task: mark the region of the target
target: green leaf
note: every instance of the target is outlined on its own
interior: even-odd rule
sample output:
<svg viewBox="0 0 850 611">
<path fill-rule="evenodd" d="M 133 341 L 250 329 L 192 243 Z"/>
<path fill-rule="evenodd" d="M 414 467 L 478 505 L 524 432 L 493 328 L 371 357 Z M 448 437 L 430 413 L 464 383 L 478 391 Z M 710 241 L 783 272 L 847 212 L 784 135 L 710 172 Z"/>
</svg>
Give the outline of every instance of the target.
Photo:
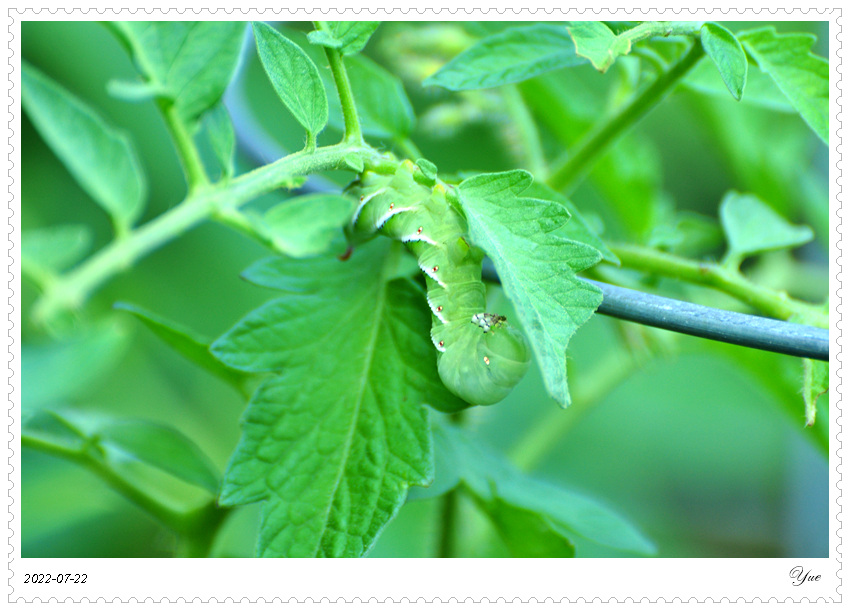
<svg viewBox="0 0 850 611">
<path fill-rule="evenodd" d="M 95 436 L 100 445 L 116 448 L 137 460 L 170 474 L 186 482 L 205 489 L 212 494 L 217 494 L 219 485 L 219 474 L 209 459 L 194 443 L 182 434 L 169 427 L 140 420 L 115 420 L 107 423 L 98 429 Z"/>
<path fill-rule="evenodd" d="M 364 135 L 379 138 L 402 140 L 407 137 L 412 130 L 415 123 L 415 116 L 410 102 L 400 80 L 385 69 L 367 57 L 360 55 L 343 58 L 349 78 Z M 340 130 L 344 129 L 344 121 L 334 80 L 329 69 L 318 71 L 323 81 L 328 101 L 328 124 Z M 322 49 L 308 43 L 306 38 L 302 32 L 284 28 L 283 31 L 287 38 L 299 46 L 316 65 L 327 65 L 327 60 Z"/>
<path fill-rule="evenodd" d="M 578 56 L 587 58 L 598 71 L 605 73 L 619 56 L 628 54 L 631 49 L 631 41 L 627 38 L 622 38 L 614 34 L 605 23 L 597 21 L 572 21 L 567 24 L 567 29 L 575 45 L 575 51 Z"/>
<path fill-rule="evenodd" d="M 307 286 L 304 292 L 272 301 L 251 313 L 212 345 L 213 352 L 229 365 L 251 371 L 278 371 L 255 394 L 243 419 L 243 434 L 227 470 L 221 500 L 225 505 L 263 501 L 259 556 L 363 556 L 403 502 L 408 486 L 428 483 L 433 473 L 428 411 L 423 406 L 456 401 L 438 380 L 434 349 L 429 339 L 430 317 L 421 288 L 408 280 L 385 281 L 387 272 L 392 269 L 398 247 L 387 240 L 376 240 L 360 246 L 346 263 L 332 257 L 298 262 L 285 260 L 264 263 L 262 273 L 252 272 L 253 279 L 265 277 L 267 284 L 306 286 L 301 281 L 311 277 L 321 281 Z"/>
<path fill-rule="evenodd" d="M 343 157 L 343 163 L 350 169 L 356 173 L 359 174 L 363 172 L 365 168 L 365 164 L 362 157 L 360 155 L 352 154 L 348 154 Z"/>
<path fill-rule="evenodd" d="M 534 515 L 539 516 L 534 522 L 537 529 L 548 527 L 561 537 L 562 548 L 577 536 L 608 547 L 648 555 L 656 553 L 656 547 L 630 523 L 613 511 L 584 495 L 532 477 L 519 471 L 501 455 L 473 439 L 456 427 L 446 424 L 435 427 L 435 445 L 450 446 L 455 468 L 466 487 L 484 504 L 507 505 L 523 512 L 523 518 L 527 526 Z"/>
<path fill-rule="evenodd" d="M 554 231 L 558 234 L 570 240 L 583 243 L 593 247 L 601 253 L 603 259 L 612 263 L 620 265 L 619 259 L 605 244 L 599 235 L 594 231 L 575 205 L 567 198 L 544 183 L 535 181 L 524 194 L 528 197 L 553 201 L 563 205 L 570 217 L 568 222 Z"/>
<path fill-rule="evenodd" d="M 173 104 L 182 120 L 190 125 L 219 102 L 234 74 L 238 63 L 245 27 L 245 22 L 228 21 L 194 22 L 190 21 L 111 22 L 110 27 L 129 50 L 140 72 L 145 78 L 147 88 L 159 98 Z M 126 92 L 126 86 L 120 89 Z"/>
<path fill-rule="evenodd" d="M 350 198 L 334 194 L 312 194 L 294 198 L 277 205 L 266 212 L 263 221 L 275 246 L 280 252 L 296 258 L 310 257 L 328 252 L 335 239 L 342 238 L 342 229 L 350 222 L 355 204 Z"/>
<path fill-rule="evenodd" d="M 328 101 L 321 78 L 315 64 L 299 46 L 271 27 L 261 22 L 254 22 L 253 27 L 259 56 L 265 70 L 278 96 L 312 138 L 324 129 L 328 121 Z"/>
<path fill-rule="evenodd" d="M 218 104 L 206 113 L 202 122 L 202 127 L 207 135 L 212 149 L 220 165 L 224 176 L 228 178 L 234 175 L 234 163 L 233 158 L 236 144 L 235 133 L 228 111 L 223 104 Z"/>
<path fill-rule="evenodd" d="M 308 38 L 312 44 L 338 49 L 344 55 L 350 55 L 358 53 L 364 48 L 370 38 L 381 22 L 377 21 L 326 21 L 327 30 L 319 30 L 308 33 Z"/>
<path fill-rule="evenodd" d="M 811 241 L 814 237 L 811 229 L 806 226 L 792 225 L 754 195 L 737 193 L 733 191 L 726 195 L 720 205 L 720 218 L 728 243 L 727 260 L 736 265 L 747 256 L 768 251 L 796 247 Z"/>
<path fill-rule="evenodd" d="M 553 524 L 549 518 L 538 513 L 510 503 L 500 498 L 483 499 L 476 496 L 474 497 L 482 511 L 487 514 L 512 557 L 519 558 L 570 558 L 575 556 L 575 548 L 568 538 Z"/>
<path fill-rule="evenodd" d="M 189 439 L 170 427 L 145 421 L 116 418 L 109 415 L 66 408 L 52 408 L 25 413 L 22 423 L 22 434 L 39 441 L 100 462 L 110 463 L 115 466 L 126 463 L 128 457 L 169 474 L 185 482 L 205 489 L 215 496 L 220 485 L 218 472 L 203 452 Z"/>
<path fill-rule="evenodd" d="M 247 398 L 250 393 L 250 388 L 254 378 L 238 370 L 228 367 L 212 355 L 209 350 L 209 341 L 187 328 L 135 305 L 124 303 L 115 303 L 115 308 L 130 313 L 140 321 L 158 337 L 186 359 L 227 383 Z"/>
<path fill-rule="evenodd" d="M 42 344 L 24 343 L 21 348 L 21 396 L 22 409 L 29 410 L 44 406 L 73 400 L 91 392 L 119 361 L 127 346 L 128 336 L 124 328 L 110 319 L 91 327 L 79 330 L 73 335 L 60 340 Z"/>
<path fill-rule="evenodd" d="M 802 359 L 803 367 L 803 395 L 805 407 L 806 426 L 813 426 L 816 419 L 818 398 L 829 391 L 829 363 L 824 361 L 818 361 L 810 359 Z"/>
<path fill-rule="evenodd" d="M 142 214 L 146 188 L 144 177 L 132 144 L 125 135 L 108 124 L 93 110 L 66 90 L 28 64 L 22 63 L 21 90 L 23 108 L 43 139 L 80 185 L 112 218 L 117 230 L 124 233 Z"/>
<path fill-rule="evenodd" d="M 35 438 L 51 445 L 58 446 L 73 452 L 83 452 L 89 442 L 88 434 L 64 414 L 69 410 L 47 409 L 23 410 L 21 424 L 21 434 Z"/>
<path fill-rule="evenodd" d="M 565 351 L 569 340 L 577 328 L 587 321 L 601 302 L 601 290 L 577 278 L 574 274 L 597 263 L 601 258 L 599 251 L 587 245 L 564 238 L 553 232 L 568 221 L 569 215 L 560 204 L 517 196 L 532 183 L 531 175 L 521 170 L 501 173 L 480 175 L 466 180 L 459 187 L 460 200 L 467 217 L 472 242 L 484 250 L 493 261 L 504 288 L 515 307 L 531 343 L 550 395 L 563 406 L 569 405 L 570 399 L 567 383 Z"/>
<path fill-rule="evenodd" d="M 550 24 L 537 24 L 530 26 L 514 27 L 482 39 L 458 55 L 432 75 L 424 80 L 423 85 L 437 85 L 453 91 L 490 88 L 524 81 L 553 70 L 584 64 L 585 59 L 576 55 L 575 45 L 564 27 Z"/>
<path fill-rule="evenodd" d="M 757 62 L 761 70 L 769 75 L 802 117 L 823 142 L 828 143 L 829 133 L 829 65 L 827 60 L 812 54 L 810 49 L 815 40 L 814 36 L 807 34 L 778 34 L 772 26 L 739 33 L 738 37 L 744 47 Z"/>
<path fill-rule="evenodd" d="M 788 113 L 796 113 L 788 100 L 769 77 L 759 70 L 748 70 L 746 80 L 746 95 L 739 101 L 743 104 Z M 718 71 L 716 66 L 709 58 L 698 63 L 686 76 L 682 81 L 682 85 L 694 91 L 701 93 L 719 97 L 728 100 L 729 91 L 721 79 L 717 78 Z"/>
<path fill-rule="evenodd" d="M 704 49 L 717 68 L 723 81 L 731 94 L 737 100 L 741 100 L 746 83 L 748 63 L 746 55 L 739 41 L 729 30 L 718 24 L 710 22 L 703 25 L 701 29 L 701 42 Z"/>
<path fill-rule="evenodd" d="M 415 162 L 416 165 L 425 177 L 430 180 L 436 180 L 438 171 L 437 170 L 437 166 L 432 162 L 426 159 L 419 158 Z"/>
<path fill-rule="evenodd" d="M 21 237 L 21 255 L 23 271 L 32 266 L 52 272 L 60 272 L 78 262 L 90 249 L 92 238 L 91 230 L 86 225 L 59 225 L 50 227 L 22 231 Z"/>
<path fill-rule="evenodd" d="M 412 130 L 415 123 L 415 116 L 410 102 L 399 79 L 365 56 L 355 56 L 344 59 L 363 131 L 369 136 L 399 140 L 406 138 Z M 340 112 L 338 126 L 342 126 L 342 117 Z"/>
</svg>

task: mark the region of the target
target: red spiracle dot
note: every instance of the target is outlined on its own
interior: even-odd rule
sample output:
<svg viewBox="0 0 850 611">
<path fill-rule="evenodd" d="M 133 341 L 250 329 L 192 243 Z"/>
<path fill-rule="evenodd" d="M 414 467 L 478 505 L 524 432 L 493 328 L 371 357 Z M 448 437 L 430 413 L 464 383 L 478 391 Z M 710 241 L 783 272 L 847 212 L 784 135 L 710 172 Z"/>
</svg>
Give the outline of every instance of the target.
<svg viewBox="0 0 850 611">
<path fill-rule="evenodd" d="M 443 306 L 438 306 L 437 309 L 438 312 L 441 312 L 443 310 Z"/>
<path fill-rule="evenodd" d="M 432 268 L 432 272 L 436 273 L 438 270 L 439 269 L 438 266 L 435 266 Z"/>
<path fill-rule="evenodd" d="M 360 196 L 360 201 L 362 202 L 365 198 L 365 196 L 363 195 Z"/>
<path fill-rule="evenodd" d="M 391 203 L 389 207 L 389 208 L 391 211 L 394 207 L 394 203 Z"/>
<path fill-rule="evenodd" d="M 417 231 L 417 234 L 421 234 L 423 230 L 423 227 L 419 227 Z"/>
<path fill-rule="evenodd" d="M 444 341 L 440 341 L 439 344 L 440 347 L 443 347 L 444 345 Z"/>
</svg>

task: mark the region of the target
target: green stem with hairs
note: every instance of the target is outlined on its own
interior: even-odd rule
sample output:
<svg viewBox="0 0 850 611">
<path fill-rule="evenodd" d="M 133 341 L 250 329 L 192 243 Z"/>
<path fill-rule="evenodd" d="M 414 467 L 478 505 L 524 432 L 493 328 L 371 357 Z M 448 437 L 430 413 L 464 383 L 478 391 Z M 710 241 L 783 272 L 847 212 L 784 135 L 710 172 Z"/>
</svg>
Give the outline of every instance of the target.
<svg viewBox="0 0 850 611">
<path fill-rule="evenodd" d="M 209 185 L 209 180 L 197 147 L 183 120 L 179 116 L 176 107 L 172 104 L 165 102 L 160 102 L 159 107 L 173 141 L 188 184 L 190 194 Z"/>
<path fill-rule="evenodd" d="M 295 177 L 333 169 L 345 169 L 344 158 L 351 155 L 358 156 L 368 165 L 384 165 L 390 162 L 368 146 L 343 143 L 307 152 L 301 151 L 245 174 L 224 184 L 217 184 L 190 194 L 182 203 L 128 234 L 124 239 L 113 242 L 70 272 L 57 277 L 44 293 L 35 307 L 34 318 L 39 321 L 46 321 L 57 312 L 80 307 L 94 290 L 117 274 L 127 269 L 141 258 L 202 222 L 228 209 L 236 209 L 259 196 L 285 186 Z"/>
<path fill-rule="evenodd" d="M 344 138 L 345 142 L 360 144 L 364 142 L 359 119 L 350 82 L 342 55 L 339 50 L 326 47 L 325 51 L 340 100 L 345 127 Z M 324 21 L 316 21 L 315 25 L 316 29 L 325 31 L 329 29 Z"/>
<path fill-rule="evenodd" d="M 809 323 L 826 328 L 828 324 L 828 318 L 817 306 L 793 299 L 784 292 L 776 291 L 753 284 L 735 268 L 713 263 L 695 261 L 640 245 L 623 244 L 610 247 L 620 260 L 623 267 L 651 273 L 717 289 L 753 307 L 768 316 L 779 319 L 787 320 L 796 315 L 804 317 Z"/>
<path fill-rule="evenodd" d="M 547 181 L 549 186 L 561 192 L 569 193 L 591 168 L 598 158 L 621 136 L 670 93 L 678 82 L 692 69 L 705 54 L 700 42 L 695 42 L 689 51 L 628 104 L 586 136 L 568 156 L 556 164 Z"/>
</svg>

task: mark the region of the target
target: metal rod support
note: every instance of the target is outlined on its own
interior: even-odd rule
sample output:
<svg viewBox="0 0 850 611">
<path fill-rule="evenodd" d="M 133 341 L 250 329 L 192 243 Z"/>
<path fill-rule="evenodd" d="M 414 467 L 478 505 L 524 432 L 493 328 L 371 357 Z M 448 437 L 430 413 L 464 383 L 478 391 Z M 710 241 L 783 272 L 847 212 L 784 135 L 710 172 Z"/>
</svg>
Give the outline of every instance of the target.
<svg viewBox="0 0 850 611">
<path fill-rule="evenodd" d="M 659 296 L 587 279 L 581 279 L 600 288 L 603 294 L 603 300 L 597 311 L 601 314 L 654 327 L 703 338 L 772 352 L 824 361 L 829 361 L 829 339 L 828 330 L 764 317 L 733 312 Z M 498 282 L 498 277 L 491 265 L 485 265 L 483 275 L 485 279 Z"/>
</svg>

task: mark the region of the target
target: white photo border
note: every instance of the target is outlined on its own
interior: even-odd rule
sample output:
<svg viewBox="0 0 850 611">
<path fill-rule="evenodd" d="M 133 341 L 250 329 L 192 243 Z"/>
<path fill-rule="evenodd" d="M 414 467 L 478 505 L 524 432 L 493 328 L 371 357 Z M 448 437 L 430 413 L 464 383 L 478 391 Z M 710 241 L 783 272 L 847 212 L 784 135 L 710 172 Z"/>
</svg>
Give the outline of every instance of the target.
<svg viewBox="0 0 850 611">
<path fill-rule="evenodd" d="M 43 3 L 44 11 L 20 6 L 9 7 L 4 34 L 9 52 L 7 154 L 4 158 L 8 203 L 7 299 L 2 302 L 9 335 L 8 436 L 7 454 L 9 469 L 8 602 L 58 601 L 241 601 L 262 602 L 449 601 L 595 601 L 709 602 L 729 601 L 842 602 L 842 466 L 843 454 L 841 400 L 842 259 L 843 175 L 842 119 L 843 63 L 847 38 L 840 8 L 799 9 L 774 3 L 750 9 L 727 7 L 715 9 L 659 9 L 631 7 L 627 13 L 597 7 L 573 10 L 555 6 L 537 9 L 491 8 L 425 8 L 409 3 L 324 3 L 322 7 L 218 10 L 182 4 L 186 10 L 164 8 L 132 10 L 136 6 L 120 2 L 66 10 L 57 3 Z M 818 559 L 386 559 L 349 560 L 243 559 L 68 559 L 20 558 L 20 528 L 20 336 L 20 23 L 25 20 L 94 20 L 121 16 L 132 19 L 271 19 L 279 17 L 311 20 L 314 8 L 335 10 L 335 18 L 363 19 L 363 8 L 377 18 L 403 20 L 446 19 L 553 19 L 626 16 L 630 19 L 828 20 L 830 25 L 830 193 L 831 231 L 830 394 L 830 557 Z M 86 573 L 87 584 L 23 584 L 25 573 Z M 798 566 L 822 577 L 799 588 L 788 575 Z"/>
</svg>

